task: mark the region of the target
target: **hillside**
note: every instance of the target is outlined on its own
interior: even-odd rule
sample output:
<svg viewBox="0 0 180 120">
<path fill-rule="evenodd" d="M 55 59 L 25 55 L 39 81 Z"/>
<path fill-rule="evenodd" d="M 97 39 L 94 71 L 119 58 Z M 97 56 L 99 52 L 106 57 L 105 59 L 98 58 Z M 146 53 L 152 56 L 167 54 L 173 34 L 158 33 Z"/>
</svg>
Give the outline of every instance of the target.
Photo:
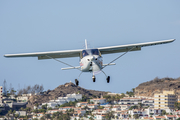
<svg viewBox="0 0 180 120">
<path fill-rule="evenodd" d="M 30 97 L 27 107 L 32 107 L 37 103 L 39 104 L 47 102 L 50 100 L 53 100 L 58 98 L 59 97 L 64 97 L 68 94 L 78 93 L 79 91 L 79 93 L 84 95 L 89 98 L 90 97 L 95 96 L 100 97 L 101 95 L 105 95 L 107 92 L 102 91 L 88 90 L 81 87 L 77 86 L 73 83 L 69 82 L 71 83 L 67 83 L 63 85 L 59 85 L 58 87 L 53 90 L 49 90 L 47 91 L 42 95 L 35 95 Z"/>
<path fill-rule="evenodd" d="M 176 79 L 170 78 L 166 77 L 168 78 L 164 78 L 160 79 L 156 77 L 155 79 L 150 81 L 139 84 L 139 86 L 135 88 L 135 95 L 138 96 L 144 96 L 153 97 L 154 95 L 154 93 L 159 93 L 163 91 L 161 90 L 175 90 L 175 91 L 179 97 L 180 95 L 180 77 Z"/>
</svg>

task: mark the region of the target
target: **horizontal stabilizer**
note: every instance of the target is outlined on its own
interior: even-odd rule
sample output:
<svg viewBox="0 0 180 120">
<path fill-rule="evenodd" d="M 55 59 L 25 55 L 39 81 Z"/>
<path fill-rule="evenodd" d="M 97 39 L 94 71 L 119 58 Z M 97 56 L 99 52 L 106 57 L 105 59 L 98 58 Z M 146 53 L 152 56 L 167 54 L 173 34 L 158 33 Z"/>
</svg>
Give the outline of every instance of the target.
<svg viewBox="0 0 180 120">
<path fill-rule="evenodd" d="M 73 67 L 61 68 L 63 70 L 76 69 L 80 68 L 80 66 L 75 66 L 77 67 Z"/>
</svg>

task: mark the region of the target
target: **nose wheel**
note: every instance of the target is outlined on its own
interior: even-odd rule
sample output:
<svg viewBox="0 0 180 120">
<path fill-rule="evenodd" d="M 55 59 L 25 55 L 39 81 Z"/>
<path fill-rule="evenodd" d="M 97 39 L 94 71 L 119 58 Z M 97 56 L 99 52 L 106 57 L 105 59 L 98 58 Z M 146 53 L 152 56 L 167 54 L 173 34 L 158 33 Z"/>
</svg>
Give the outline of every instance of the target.
<svg viewBox="0 0 180 120">
<path fill-rule="evenodd" d="M 79 81 L 76 79 L 75 78 L 75 82 L 77 86 L 79 85 Z"/>
<path fill-rule="evenodd" d="M 95 82 L 96 79 L 94 75 L 92 77 L 93 82 Z"/>
</svg>

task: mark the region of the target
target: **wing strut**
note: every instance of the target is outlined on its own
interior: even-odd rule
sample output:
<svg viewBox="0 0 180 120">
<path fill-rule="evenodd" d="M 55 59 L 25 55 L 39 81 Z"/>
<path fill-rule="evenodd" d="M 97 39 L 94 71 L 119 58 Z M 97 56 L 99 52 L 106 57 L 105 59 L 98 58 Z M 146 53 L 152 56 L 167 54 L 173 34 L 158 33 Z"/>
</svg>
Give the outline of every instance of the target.
<svg viewBox="0 0 180 120">
<path fill-rule="evenodd" d="M 59 62 L 71 67 L 75 69 L 81 70 L 79 69 L 78 68 L 66 63 L 56 59 L 47 55 L 44 55 L 47 57 L 51 59 L 53 59 Z"/>
<path fill-rule="evenodd" d="M 105 66 L 101 69 L 104 69 L 106 66 L 111 65 L 111 63 L 112 63 L 118 59 L 126 54 L 135 48 L 136 47 L 132 47 L 132 48 L 118 57 Z"/>
</svg>

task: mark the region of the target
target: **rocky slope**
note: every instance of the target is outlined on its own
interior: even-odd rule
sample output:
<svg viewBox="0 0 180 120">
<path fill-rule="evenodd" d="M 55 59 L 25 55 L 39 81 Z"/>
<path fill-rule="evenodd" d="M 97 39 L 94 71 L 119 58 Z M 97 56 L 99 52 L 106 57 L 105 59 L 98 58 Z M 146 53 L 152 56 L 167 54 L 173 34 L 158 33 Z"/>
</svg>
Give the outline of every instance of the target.
<svg viewBox="0 0 180 120">
<path fill-rule="evenodd" d="M 163 91 L 164 90 L 175 90 L 175 91 L 179 97 L 180 95 L 180 77 L 176 79 L 170 78 L 164 78 L 160 79 L 156 77 L 155 79 L 150 81 L 139 84 L 139 86 L 135 88 L 135 95 L 138 96 L 142 96 L 153 97 L 154 95 L 154 93 L 159 93 Z"/>
<path fill-rule="evenodd" d="M 71 83 L 67 83 L 63 85 L 58 86 L 58 87 L 53 90 L 49 90 L 47 91 L 42 95 L 34 95 L 30 97 L 27 107 L 31 107 L 32 108 L 36 103 L 40 104 L 42 103 L 49 102 L 49 100 L 53 100 L 58 98 L 59 97 L 64 97 L 68 94 L 78 93 L 78 92 L 83 95 L 84 95 L 89 98 L 90 97 L 94 96 L 101 97 L 99 96 L 107 94 L 107 92 L 102 91 L 88 90 L 75 85 L 76 84 L 69 82 Z"/>
</svg>

